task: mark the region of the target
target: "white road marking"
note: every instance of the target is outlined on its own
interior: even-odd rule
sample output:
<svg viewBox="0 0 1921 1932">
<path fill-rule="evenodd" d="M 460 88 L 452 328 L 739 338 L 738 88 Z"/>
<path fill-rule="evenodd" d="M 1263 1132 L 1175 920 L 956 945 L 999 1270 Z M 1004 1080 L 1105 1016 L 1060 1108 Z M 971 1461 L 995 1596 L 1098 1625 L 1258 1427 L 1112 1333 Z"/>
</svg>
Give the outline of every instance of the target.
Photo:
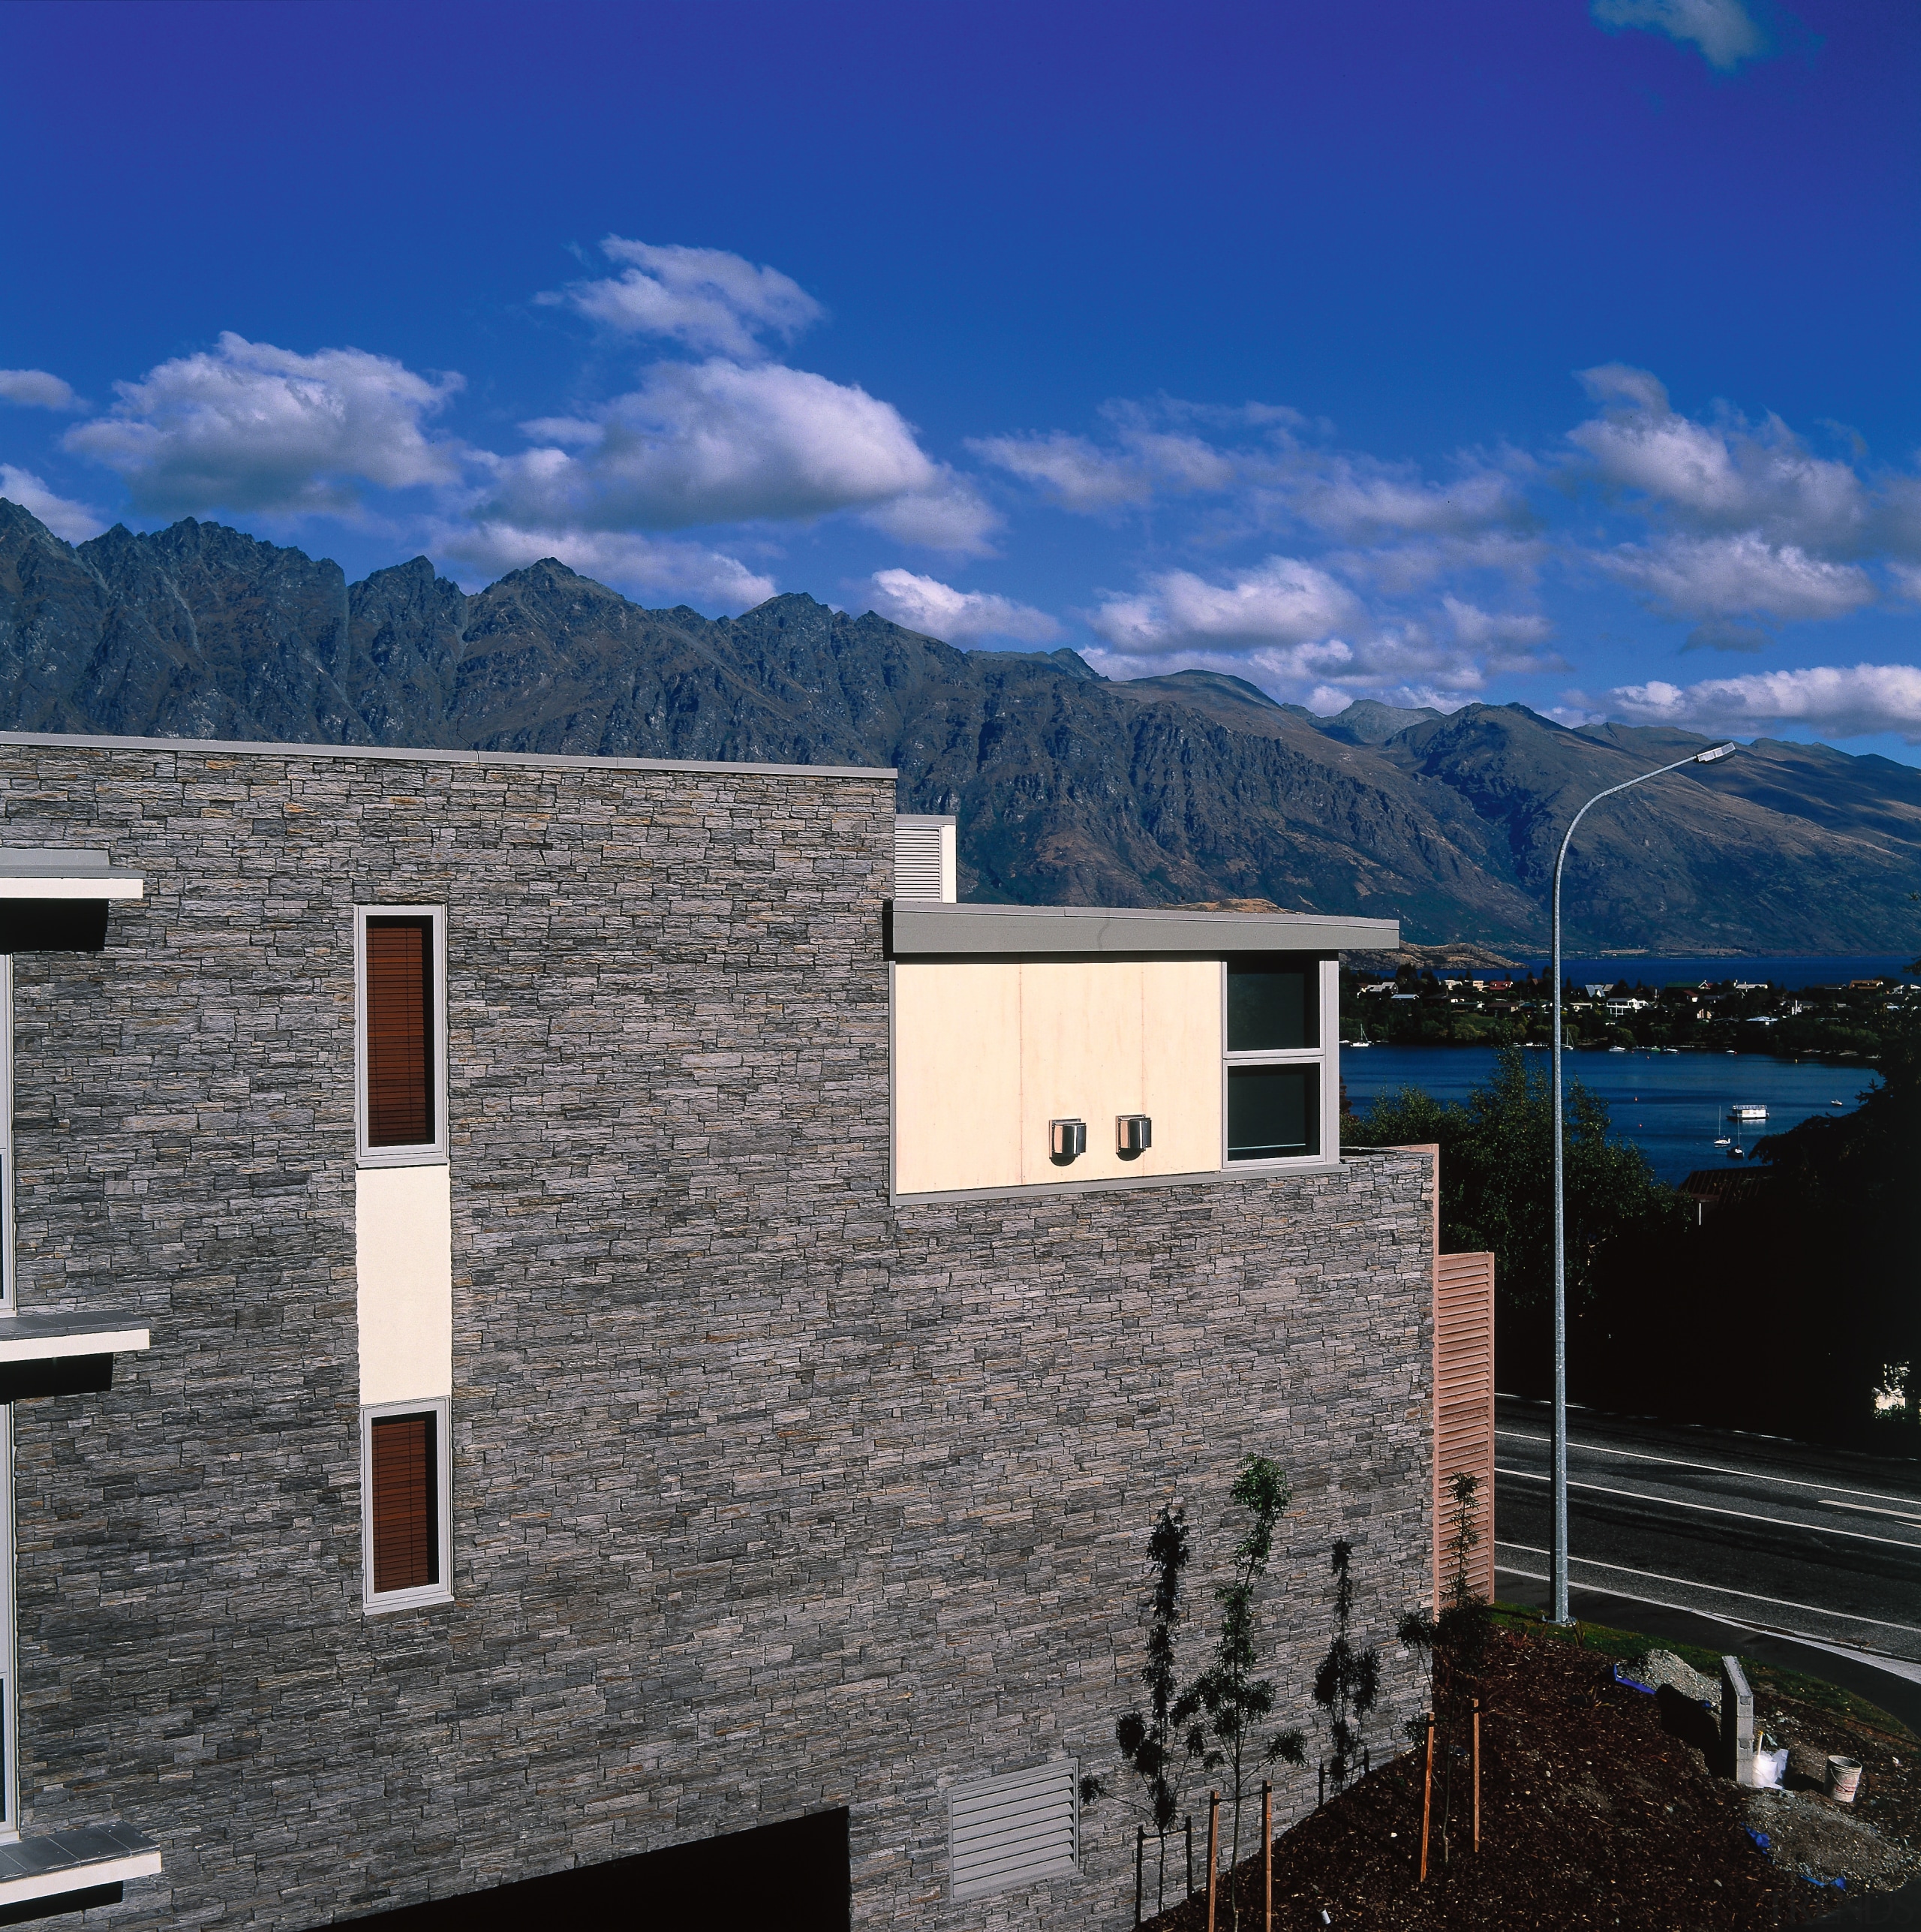
<svg viewBox="0 0 1921 1932">
<path fill-rule="evenodd" d="M 1656 1497 L 1604 1485 L 1570 1480 L 1568 1488 L 1635 1500 L 1646 1503 L 1748 1520 L 1770 1526 L 1790 1527 L 1827 1536 L 1841 1536 L 1921 1553 L 1921 1543 L 1829 1527 L 1825 1524 L 1801 1522 L 1760 1515 L 1756 1513 L 1670 1497 Z M 1496 1465 L 1496 1474 L 1544 1482 L 1550 1482 L 1552 1476 Z"/>
<path fill-rule="evenodd" d="M 1921 1627 L 1910 1626 L 1736 1590 L 1574 1556 L 1572 1562 L 1689 1589 L 1703 1590 L 1806 1612 L 1810 1614 L 1921 1636 Z M 1548 1549 L 1497 1541 L 1496 1547 L 1543 1557 L 1551 1554 Z M 1688 1606 L 1677 1605 L 1669 1607 L 1684 1609 Z"/>
<path fill-rule="evenodd" d="M 1817 1500 L 1826 1506 L 1844 1509 L 1860 1513 L 1872 1513 L 1886 1515 L 1913 1524 L 1921 1524 L 1921 1515 L 1910 1515 L 1893 1510 L 1874 1509 L 1865 1505 L 1837 1501 L 1833 1499 L 1823 1497 Z"/>
<path fill-rule="evenodd" d="M 1871 1497 L 1880 1501 L 1905 1503 L 1912 1508 L 1917 1503 L 1916 1497 L 1871 1491 L 1850 1490 L 1829 1482 L 1818 1482 L 1766 1474 L 1761 1472 L 1611 1448 L 1598 1444 L 1569 1442 L 1570 1449 L 1714 1473 L 1781 1485 L 1840 1491 L 1842 1495 Z M 1551 1447 L 1551 1438 L 1529 1431 L 1497 1428 L 1496 1434 Z"/>
</svg>

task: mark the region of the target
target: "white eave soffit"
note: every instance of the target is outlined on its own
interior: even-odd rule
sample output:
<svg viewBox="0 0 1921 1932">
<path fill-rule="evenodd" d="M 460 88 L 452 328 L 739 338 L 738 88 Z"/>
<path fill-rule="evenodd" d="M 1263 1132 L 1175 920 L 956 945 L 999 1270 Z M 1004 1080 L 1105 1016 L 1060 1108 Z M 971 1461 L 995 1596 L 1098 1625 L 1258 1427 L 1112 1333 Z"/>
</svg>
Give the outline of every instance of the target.
<svg viewBox="0 0 1921 1932">
<path fill-rule="evenodd" d="M 138 901 L 144 898 L 144 880 L 140 874 L 113 869 L 105 852 L 77 848 L 31 848 L 0 847 L 0 900 Z"/>
</svg>

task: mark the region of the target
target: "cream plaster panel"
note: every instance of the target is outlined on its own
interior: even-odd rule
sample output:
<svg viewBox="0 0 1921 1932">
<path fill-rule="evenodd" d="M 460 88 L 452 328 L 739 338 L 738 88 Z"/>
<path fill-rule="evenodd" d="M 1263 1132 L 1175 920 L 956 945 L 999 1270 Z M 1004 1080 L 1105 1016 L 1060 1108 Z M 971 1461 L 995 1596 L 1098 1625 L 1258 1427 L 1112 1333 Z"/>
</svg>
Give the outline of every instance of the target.
<svg viewBox="0 0 1921 1932">
<path fill-rule="evenodd" d="M 894 969 L 894 1064 L 895 1189 L 903 1193 L 1010 1185 L 1019 1179 L 1021 968 L 1013 962 L 897 963 Z"/>
<path fill-rule="evenodd" d="M 1114 1151 L 1114 1115 L 1143 1112 L 1142 974 L 1139 962 L 1122 960 L 1027 961 L 1021 964 L 1021 1183 L 1116 1177 L 1144 1170 L 1146 1159 L 1123 1163 Z M 1056 1166 L 1049 1152 L 1049 1121 L 1056 1118 L 1079 1118 L 1087 1123 L 1087 1151 L 1069 1164 Z"/>
<path fill-rule="evenodd" d="M 1217 961 L 1094 959 L 897 964 L 895 969 L 895 1189 L 904 1193 L 1208 1171 L 1221 1166 L 1221 966 Z M 1055 1118 L 1078 1118 L 1087 1123 L 1087 1153 L 1059 1166 L 1050 1157 L 1048 1122 Z M 1116 1150 L 1115 1117 L 1139 1112 L 1153 1118 L 1153 1145 L 1138 1159 L 1123 1160 Z"/>
<path fill-rule="evenodd" d="M 442 1165 L 359 1169 L 357 1174 L 356 1236 L 361 1405 L 450 1397 L 452 1391 L 451 1210 L 449 1169 Z"/>
<path fill-rule="evenodd" d="M 1190 1173 L 1215 1170 L 1222 1166 L 1222 964 L 1218 961 L 1156 960 L 1143 962 L 1144 1110 L 1153 1118 L 1153 1145 L 1132 1170 L 1147 1173 Z"/>
</svg>

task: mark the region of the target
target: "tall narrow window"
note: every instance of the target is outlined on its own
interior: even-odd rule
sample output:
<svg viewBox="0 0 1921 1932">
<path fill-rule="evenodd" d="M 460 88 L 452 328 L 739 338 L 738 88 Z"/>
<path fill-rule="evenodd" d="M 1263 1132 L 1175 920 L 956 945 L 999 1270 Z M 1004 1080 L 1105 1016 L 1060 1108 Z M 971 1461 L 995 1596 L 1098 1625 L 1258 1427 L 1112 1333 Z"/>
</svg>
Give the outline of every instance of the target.
<svg viewBox="0 0 1921 1932">
<path fill-rule="evenodd" d="M 14 1101 L 14 963 L 11 955 L 0 955 L 0 1312 L 11 1313 L 16 1309 L 14 1236 L 15 1185 L 13 1137 Z"/>
<path fill-rule="evenodd" d="M 366 933 L 368 1142 L 374 1148 L 429 1144 L 434 1138 L 431 1079 L 433 1060 L 431 920 L 368 917 Z"/>
<path fill-rule="evenodd" d="M 383 1407 L 363 1411 L 363 1552 L 365 1566 L 365 1601 L 370 1609 L 397 1608 L 451 1599 L 446 1575 L 449 1558 L 445 1434 L 447 1406 L 444 1401 Z"/>
<path fill-rule="evenodd" d="M 444 1158 L 443 1056 L 444 1049 L 442 920 L 437 908 L 364 908 L 359 915 L 359 1055 L 362 1160 L 406 1163 Z"/>
<path fill-rule="evenodd" d="M 435 1417 L 430 1413 L 380 1417 L 371 1422 L 374 1586 L 376 1594 L 424 1587 L 437 1581 L 435 1493 Z"/>
<path fill-rule="evenodd" d="M 1325 1143 L 1329 1055 L 1327 1021 L 1334 1006 L 1333 963 L 1303 955 L 1257 955 L 1228 960 L 1225 971 L 1225 1151 L 1228 1163 L 1318 1160 Z"/>
</svg>

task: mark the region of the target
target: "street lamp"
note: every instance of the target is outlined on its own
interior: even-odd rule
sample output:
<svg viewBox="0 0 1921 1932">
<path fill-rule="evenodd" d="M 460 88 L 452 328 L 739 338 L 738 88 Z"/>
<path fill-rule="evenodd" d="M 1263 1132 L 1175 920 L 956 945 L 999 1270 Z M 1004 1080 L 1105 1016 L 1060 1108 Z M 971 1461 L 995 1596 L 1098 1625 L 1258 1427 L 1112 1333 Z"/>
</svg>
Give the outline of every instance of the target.
<svg viewBox="0 0 1921 1932">
<path fill-rule="evenodd" d="M 1686 765 L 1715 763 L 1736 751 L 1738 745 L 1731 740 L 1634 778 L 1594 796 L 1575 814 L 1561 843 L 1553 872 L 1552 907 L 1553 983 L 1552 1094 L 1553 1130 L 1553 1381 L 1552 1437 L 1553 1530 L 1550 1569 L 1553 1622 L 1562 1625 L 1569 1622 L 1564 1157 L 1565 1130 L 1562 1091 L 1562 986 L 1561 897 L 1563 867 L 1574 832 L 1588 811 L 1605 799 Z"/>
</svg>

